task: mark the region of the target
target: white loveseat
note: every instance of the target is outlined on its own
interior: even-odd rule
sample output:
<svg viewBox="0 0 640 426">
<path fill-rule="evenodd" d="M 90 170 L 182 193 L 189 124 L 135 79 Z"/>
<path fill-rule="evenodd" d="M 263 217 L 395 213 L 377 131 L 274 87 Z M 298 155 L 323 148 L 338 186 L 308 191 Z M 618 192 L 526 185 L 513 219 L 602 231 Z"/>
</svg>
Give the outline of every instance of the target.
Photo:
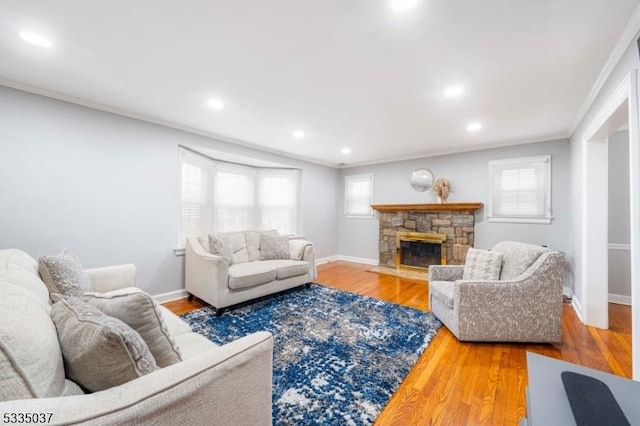
<svg viewBox="0 0 640 426">
<path fill-rule="evenodd" d="M 288 259 L 261 260 L 263 256 L 261 244 L 261 235 L 278 236 L 277 231 L 241 231 L 215 235 L 225 241 L 225 255 L 216 255 L 211 253 L 210 236 L 206 234 L 199 237 L 187 238 L 185 252 L 185 286 L 190 298 L 194 296 L 216 308 L 218 315 L 222 314 L 224 308 L 309 283 L 317 276 L 313 244 L 307 240 L 293 239 L 288 240 Z"/>
<path fill-rule="evenodd" d="M 64 365 L 55 325 L 52 320 L 49 293 L 39 276 L 37 262 L 22 250 L 0 250 L 0 396 L 0 421 L 6 421 L 4 414 L 17 413 L 17 421 L 27 413 L 51 413 L 45 424 L 110 424 L 271 425 L 272 379 L 272 336 L 266 332 L 258 332 L 222 346 L 218 346 L 192 331 L 188 325 L 164 307 L 160 307 L 165 321 L 181 352 L 183 361 L 158 370 L 122 385 L 89 394 L 78 394 L 81 390 L 65 378 Z M 135 266 L 130 264 L 87 270 L 95 292 L 107 292 L 135 285 Z"/>
</svg>

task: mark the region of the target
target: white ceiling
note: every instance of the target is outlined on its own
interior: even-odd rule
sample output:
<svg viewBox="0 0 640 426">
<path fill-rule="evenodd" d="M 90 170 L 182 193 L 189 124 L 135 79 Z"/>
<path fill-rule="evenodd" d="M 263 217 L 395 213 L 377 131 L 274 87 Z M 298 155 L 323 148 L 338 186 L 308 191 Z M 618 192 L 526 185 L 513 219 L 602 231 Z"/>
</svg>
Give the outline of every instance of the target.
<svg viewBox="0 0 640 426">
<path fill-rule="evenodd" d="M 0 83 L 58 97 L 129 115 L 327 164 L 357 164 L 567 137 L 585 101 L 640 0 L 419 0 L 416 8 L 401 13 L 390 8 L 388 0 L 115 0 L 105 1 L 67 0 L 1 0 L 0 5 Z M 25 29 L 51 39 L 52 47 L 46 50 L 26 43 L 17 34 Z M 445 99 L 441 92 L 451 84 L 464 84 L 465 94 L 457 99 Z M 206 105 L 211 96 L 225 99 L 225 109 L 216 112 Z M 466 132 L 467 123 L 481 120 L 484 129 L 474 133 Z M 296 128 L 306 132 L 301 141 L 291 136 Z M 347 146 L 353 151 L 347 156 L 339 151 Z"/>
</svg>

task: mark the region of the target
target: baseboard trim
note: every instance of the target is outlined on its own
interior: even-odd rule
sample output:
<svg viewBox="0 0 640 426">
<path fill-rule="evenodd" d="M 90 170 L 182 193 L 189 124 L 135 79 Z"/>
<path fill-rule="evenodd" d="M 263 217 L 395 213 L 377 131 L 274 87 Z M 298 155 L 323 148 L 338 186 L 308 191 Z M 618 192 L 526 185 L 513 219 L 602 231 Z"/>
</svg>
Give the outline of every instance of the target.
<svg viewBox="0 0 640 426">
<path fill-rule="evenodd" d="M 338 260 L 336 255 L 333 256 L 329 256 L 320 258 L 317 258 L 315 261 L 316 266 L 332 262 L 333 261 Z"/>
<path fill-rule="evenodd" d="M 564 286 L 563 289 L 563 295 L 570 297 L 573 297 L 574 294 L 571 288 L 567 286 Z"/>
<path fill-rule="evenodd" d="M 153 296 L 156 301 L 161 304 L 164 303 L 185 298 L 187 297 L 187 292 L 184 288 L 180 290 L 177 290 L 160 294 Z"/>
<path fill-rule="evenodd" d="M 632 301 L 631 296 L 629 296 L 614 294 L 609 293 L 608 298 L 610 303 L 618 304 L 630 306 L 632 305 Z"/>
<path fill-rule="evenodd" d="M 378 259 L 374 259 L 358 257 L 341 255 L 337 255 L 335 260 L 339 260 L 354 263 L 358 263 L 372 265 L 377 266 L 379 263 Z"/>
<path fill-rule="evenodd" d="M 584 324 L 585 324 L 585 320 L 584 322 L 581 312 L 582 312 L 582 307 L 579 301 L 574 297 L 572 300 L 571 304 L 574 310 L 580 321 Z"/>
</svg>

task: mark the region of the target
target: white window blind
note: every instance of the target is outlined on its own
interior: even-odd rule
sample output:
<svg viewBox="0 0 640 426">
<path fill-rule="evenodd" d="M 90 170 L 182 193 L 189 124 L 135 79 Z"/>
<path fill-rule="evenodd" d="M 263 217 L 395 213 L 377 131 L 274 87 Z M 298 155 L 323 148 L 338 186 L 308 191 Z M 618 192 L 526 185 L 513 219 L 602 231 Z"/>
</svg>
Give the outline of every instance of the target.
<svg viewBox="0 0 640 426">
<path fill-rule="evenodd" d="M 373 212 L 371 205 L 373 202 L 373 174 L 363 174 L 357 175 L 345 176 L 345 217 L 350 218 L 369 218 L 373 217 Z"/>
<path fill-rule="evenodd" d="M 253 229 L 253 218 L 255 206 L 255 181 L 256 171 L 236 166 L 217 166 L 214 180 L 215 184 L 215 204 L 214 227 L 216 232 L 226 232 L 231 231 Z"/>
<path fill-rule="evenodd" d="M 299 174 L 296 169 L 276 169 L 245 166 L 215 161 L 187 149 L 180 148 L 181 166 L 181 222 L 179 244 L 183 247 L 186 237 L 209 233 L 235 231 L 251 229 L 277 229 L 282 235 L 298 233 L 298 222 L 299 200 L 298 190 Z"/>
<path fill-rule="evenodd" d="M 210 226 L 210 219 L 212 215 L 213 203 L 213 193 L 210 184 L 214 171 L 213 165 L 199 157 L 181 149 L 181 224 L 180 228 L 181 238 L 181 243 L 184 244 L 184 236 L 189 235 L 198 235 L 207 232 Z"/>
<path fill-rule="evenodd" d="M 259 213 L 259 225 L 261 229 L 278 229 L 281 233 L 288 234 L 293 234 L 297 232 L 295 228 L 296 220 L 298 214 L 297 207 L 298 191 L 297 187 L 298 171 L 282 169 L 283 170 L 270 169 L 266 170 L 260 170 L 258 173 Z"/>
<path fill-rule="evenodd" d="M 551 223 L 551 155 L 489 161 L 490 189 L 488 216 L 489 221 L 500 222 Z"/>
</svg>

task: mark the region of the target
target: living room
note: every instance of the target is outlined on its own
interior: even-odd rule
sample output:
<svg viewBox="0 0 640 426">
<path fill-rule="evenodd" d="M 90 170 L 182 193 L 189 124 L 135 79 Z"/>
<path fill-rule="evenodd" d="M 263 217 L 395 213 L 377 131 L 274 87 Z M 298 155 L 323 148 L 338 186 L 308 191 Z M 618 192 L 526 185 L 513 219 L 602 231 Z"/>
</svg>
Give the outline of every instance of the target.
<svg viewBox="0 0 640 426">
<path fill-rule="evenodd" d="M 632 194 L 640 193 L 640 159 L 638 153 L 637 69 L 640 14 L 637 1 L 623 0 L 614 12 L 595 0 L 582 10 L 580 1 L 554 11 L 552 1 L 527 11 L 496 1 L 485 8 L 469 4 L 446 7 L 420 0 L 415 9 L 399 13 L 384 2 L 294 6 L 282 0 L 271 6 L 192 5 L 192 10 L 170 3 L 155 11 L 147 33 L 137 26 L 155 5 L 133 7 L 123 2 L 119 13 L 102 4 L 97 12 L 73 0 L 56 6 L 33 2 L 6 2 L 1 6 L 0 61 L 0 187 L 4 207 L 0 213 L 0 247 L 21 249 L 35 259 L 68 249 L 77 254 L 85 268 L 127 264 L 136 265 L 136 286 L 162 303 L 187 298 L 182 208 L 181 151 L 191 150 L 220 162 L 298 171 L 295 233 L 312 242 L 319 276 L 314 282 L 358 292 L 358 286 L 346 278 L 357 274 L 370 296 L 387 293 L 392 302 L 404 291 L 420 299 L 414 307 L 427 311 L 427 293 L 418 282 L 366 272 L 379 263 L 379 216 L 370 214 L 355 218 L 345 216 L 345 180 L 351 176 L 372 175 L 371 205 L 439 203 L 434 191 L 416 192 L 410 184 L 411 173 L 423 168 L 452 185 L 447 203 L 480 202 L 484 206 L 475 213 L 474 248 L 488 249 L 505 240 L 549 247 L 564 254 L 563 294 L 574 299 L 562 308 L 575 318 L 569 327 L 584 327 L 564 335 L 563 344 L 572 344 L 568 361 L 586 361 L 575 336 L 591 340 L 594 332 L 585 323 L 605 329 L 618 317 L 607 316 L 609 302 L 624 303 L 627 318 L 640 303 L 638 299 L 640 242 L 638 226 L 615 228 L 615 223 L 640 223 L 640 206 Z M 550 156 L 550 223 L 510 223 L 489 220 L 490 161 Z M 429 14 L 443 13 L 449 21 L 467 8 L 466 25 L 477 12 L 496 26 L 494 32 L 479 24 L 454 33 L 441 50 L 421 41 L 427 34 L 424 25 L 434 25 Z M 617 352 L 613 362 L 625 366 L 614 373 L 639 378 L 640 358 Z M 26 29 L 53 38 L 48 49 L 28 44 L 18 34 Z M 454 338 L 425 349 L 430 359 L 440 359 L 459 342 Z M 465 84 L 461 98 L 445 99 L 440 92 L 461 80 Z M 415 81 L 414 70 L 424 72 L 425 85 L 410 92 L 402 80 Z M 519 351 L 520 369 L 525 371 L 524 351 L 505 344 L 490 346 L 490 351 Z M 209 95 L 229 93 L 221 110 L 208 108 Z M 442 72 L 417 63 L 421 54 L 434 63 L 441 55 Z M 482 54 L 502 67 L 500 75 L 489 75 Z M 231 32 L 227 37 L 207 28 L 205 16 Z M 541 21 L 549 24 L 540 35 L 516 31 L 518 24 L 532 32 Z M 464 55 L 448 54 L 462 43 L 472 44 Z M 468 120 L 482 120 L 482 129 L 467 131 Z M 200 57 L 218 53 L 225 64 L 207 60 Z M 472 54 L 481 42 L 496 46 Z M 316 70 L 320 59 L 336 62 Z M 426 105 L 420 113 L 410 108 L 422 102 Z M 539 353 L 551 352 L 550 346 L 538 345 Z M 524 394 L 511 397 L 522 407 Z M 202 30 L 208 40 L 192 40 Z M 180 48 L 194 56 L 185 62 Z M 613 370 L 598 359 L 595 367 Z M 319 51 L 302 52 L 305 43 Z M 320 38 L 321 29 L 334 35 Z M 455 350 L 474 351 L 464 344 Z M 183 23 L 172 21 L 178 11 Z M 209 40 L 220 40 L 208 51 Z M 176 24 L 176 32 L 161 31 Z M 615 173 L 628 164 L 628 173 Z M 400 105 L 411 96 L 410 107 Z M 562 27 L 573 16 L 569 30 Z M 445 389 L 436 398 L 447 399 Z M 517 41 L 506 43 L 510 33 Z M 634 334 L 633 349 L 640 343 Z"/>
</svg>

